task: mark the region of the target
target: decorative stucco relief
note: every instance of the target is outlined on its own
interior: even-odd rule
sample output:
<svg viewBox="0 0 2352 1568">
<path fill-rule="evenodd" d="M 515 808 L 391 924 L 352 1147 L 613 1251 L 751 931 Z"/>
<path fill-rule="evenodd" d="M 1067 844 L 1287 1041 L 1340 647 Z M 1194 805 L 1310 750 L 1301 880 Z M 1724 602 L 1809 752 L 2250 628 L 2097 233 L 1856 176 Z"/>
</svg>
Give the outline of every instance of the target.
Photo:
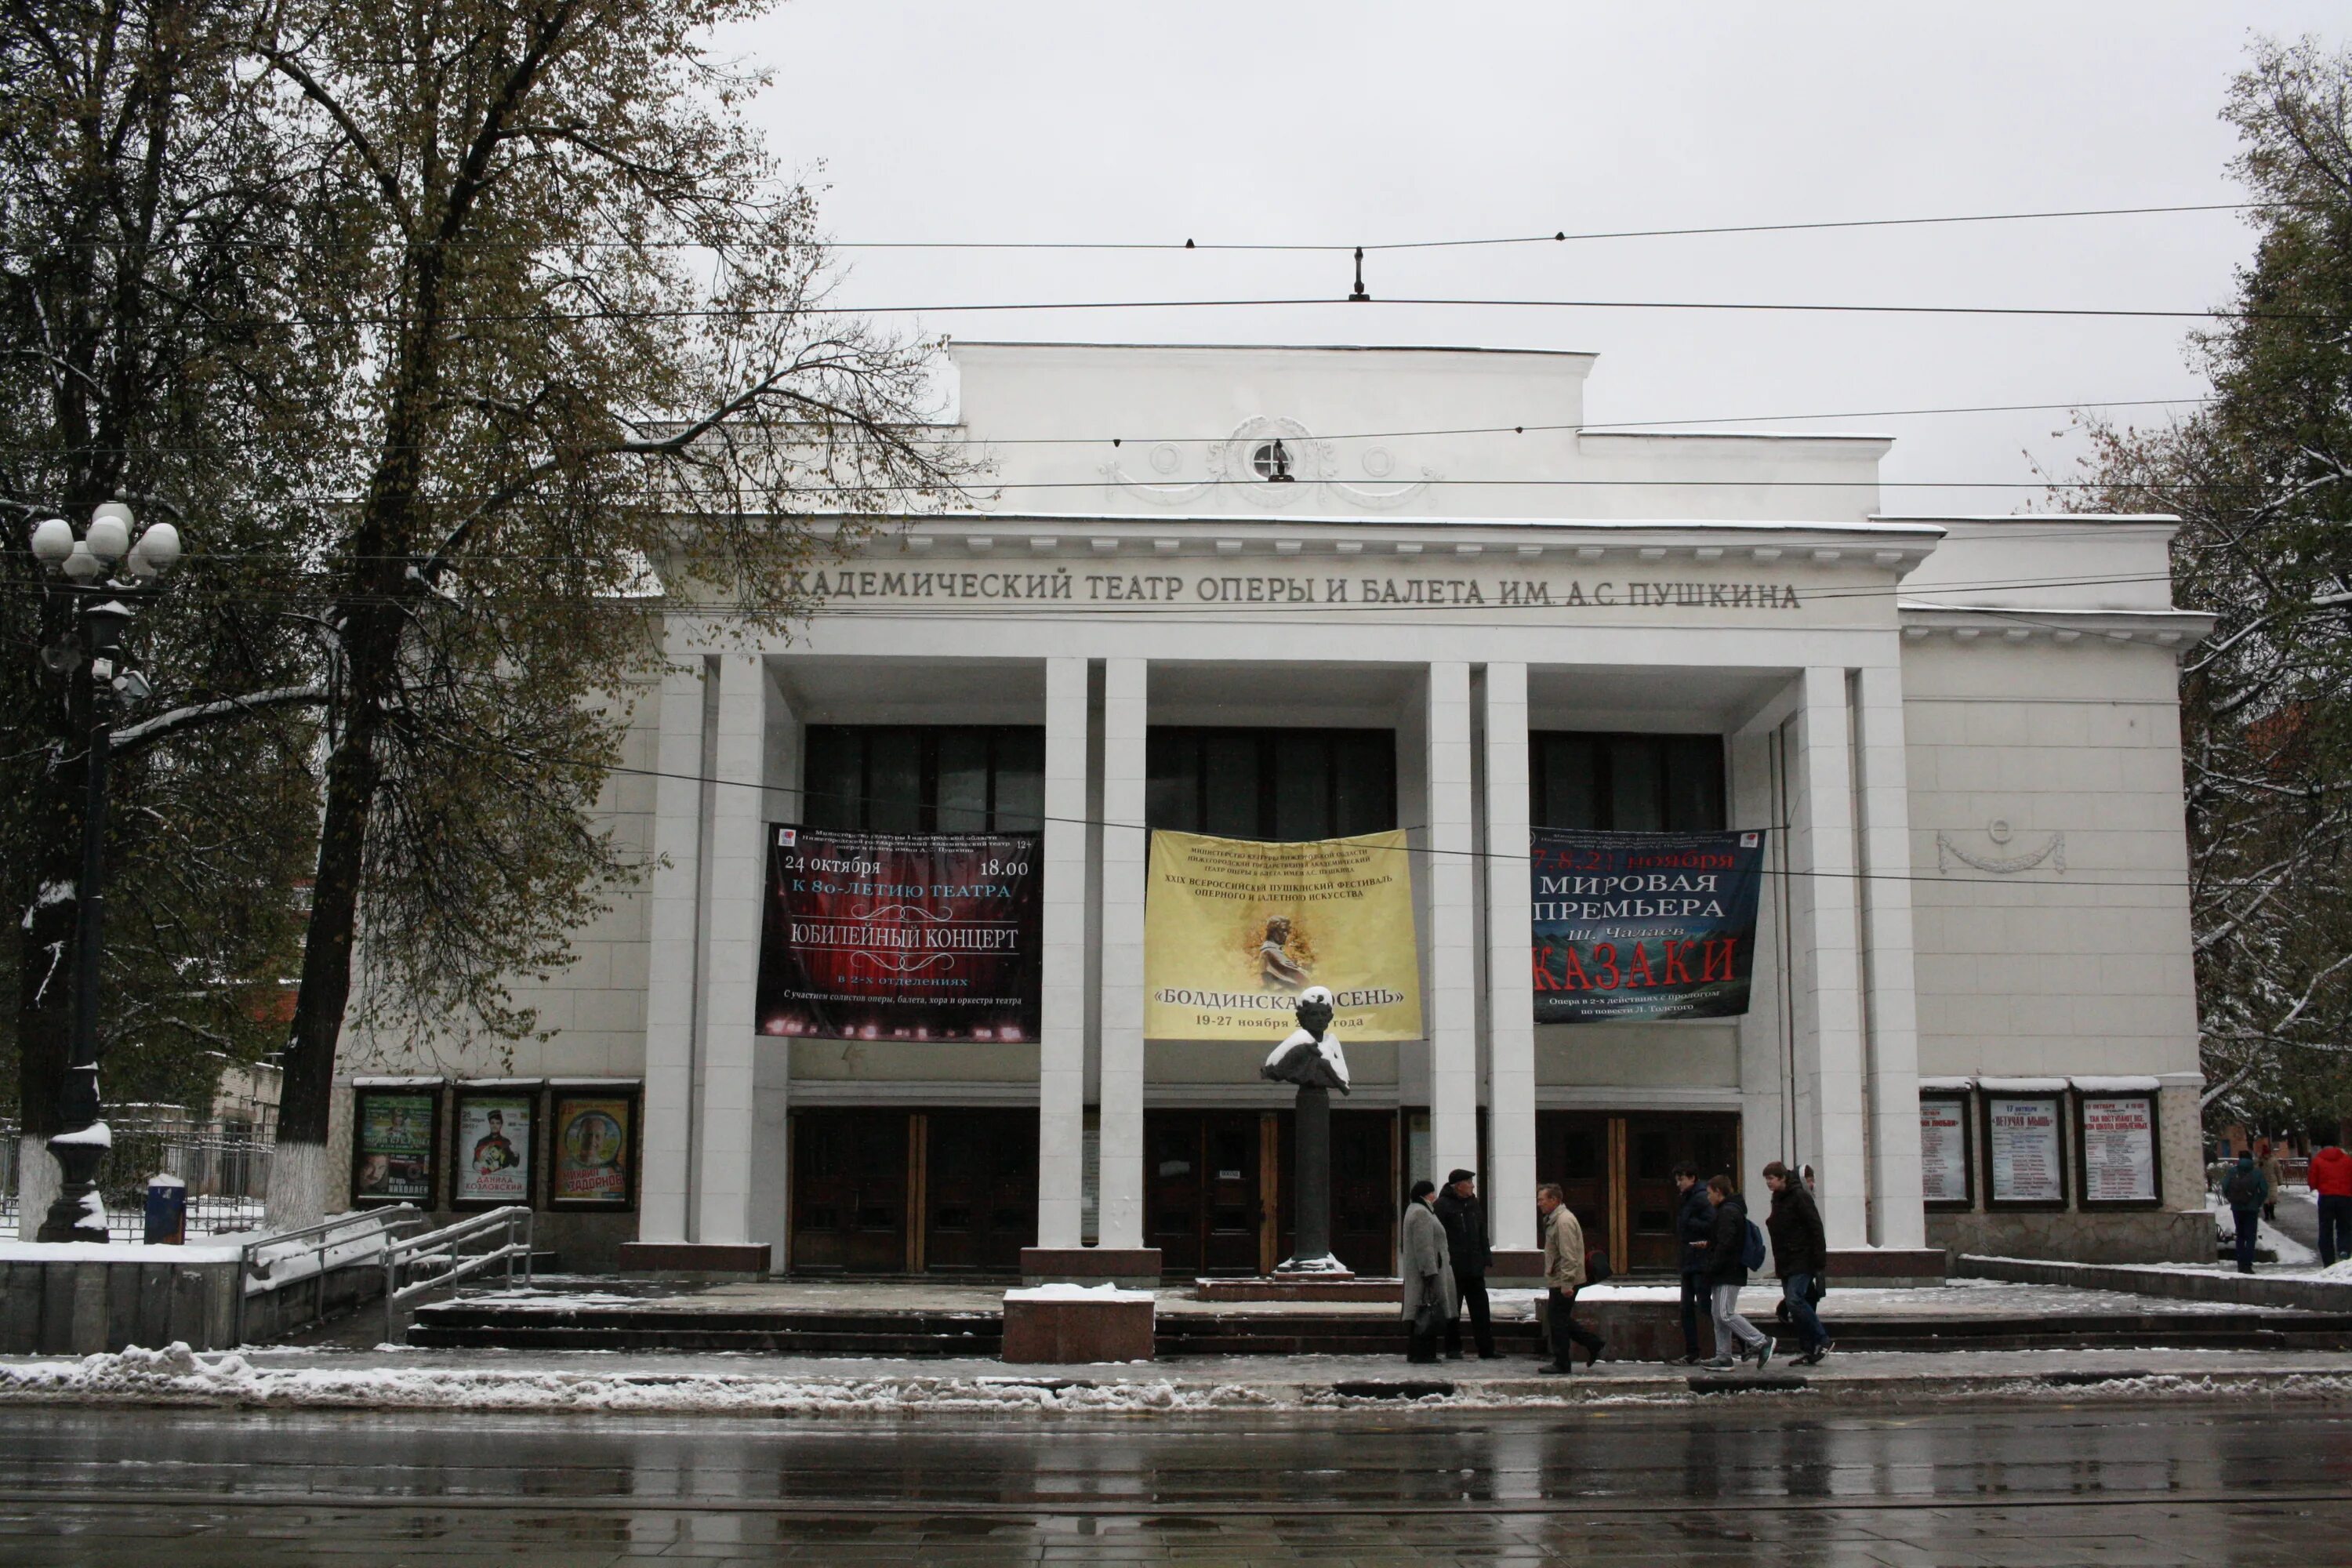
<svg viewBox="0 0 2352 1568">
<path fill-rule="evenodd" d="M 1318 439 L 1295 418 L 1258 416 L 1243 421 L 1229 437 L 1211 444 L 1203 456 L 1208 477 L 1192 482 L 1155 483 L 1130 475 L 1117 459 L 1100 470 L 1113 486 L 1170 507 L 1190 504 L 1223 487 L 1246 497 L 1249 509 L 1293 505 L 1310 486 L 1322 486 L 1348 505 L 1370 510 L 1391 510 L 1423 493 L 1441 474 L 1424 467 L 1418 480 L 1375 489 L 1341 479 L 1337 474 L 1337 455 L 1331 443 Z M 1290 459 L 1292 482 L 1272 482 L 1257 471 L 1253 459 L 1260 446 L 1278 440 Z M 1152 448 L 1148 460 L 1154 472 L 1171 476 L 1181 465 L 1181 453 L 1164 442 Z M 1363 455 L 1363 467 L 1370 477 L 1383 478 L 1394 469 L 1395 458 L 1386 448 L 1372 447 Z"/>
<path fill-rule="evenodd" d="M 2011 875 L 2046 865 L 2054 871 L 2063 872 L 2066 869 L 2063 833 L 2053 833 L 2039 848 L 2022 853 L 2005 855 L 1973 852 L 1954 842 L 1950 837 L 1939 830 L 1936 838 L 1939 872 L 1948 871 L 1954 861 L 1990 874 Z M 1998 818 L 1986 826 L 1985 836 L 1997 847 L 2007 845 L 2014 836 L 2010 822 Z"/>
</svg>

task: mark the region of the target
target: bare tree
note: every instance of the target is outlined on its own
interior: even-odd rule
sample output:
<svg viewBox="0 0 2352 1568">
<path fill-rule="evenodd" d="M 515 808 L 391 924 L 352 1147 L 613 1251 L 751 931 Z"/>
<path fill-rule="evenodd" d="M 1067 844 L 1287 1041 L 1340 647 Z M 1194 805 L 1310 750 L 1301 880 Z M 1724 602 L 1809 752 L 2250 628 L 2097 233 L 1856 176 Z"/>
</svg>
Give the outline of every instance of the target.
<svg viewBox="0 0 2352 1568">
<path fill-rule="evenodd" d="M 809 523 L 818 510 L 871 516 L 952 501 L 961 474 L 920 439 L 928 353 L 827 310 L 813 206 L 737 113 L 752 82 L 703 52 L 709 30 L 763 8 L 754 0 L 283 0 L 252 35 L 253 56 L 289 89 L 296 161 L 330 171 L 331 234 L 303 286 L 356 326 L 338 439 L 350 460 L 349 501 L 320 542 L 317 624 L 325 640 L 328 743 L 320 837 L 270 1199 L 272 1221 L 298 1223 L 319 1213 L 338 1184 L 324 1162 L 337 1045 L 352 1017 L 357 969 L 369 1026 L 430 1036 L 462 1016 L 476 1033 L 518 1037 L 537 1024 L 507 993 L 508 977 L 566 963 L 565 934 L 635 869 L 593 826 L 593 795 L 614 760 L 629 682 L 659 660 L 665 615 L 724 609 L 746 633 L 781 626 L 803 611 L 793 575 L 829 538 Z"/>
</svg>

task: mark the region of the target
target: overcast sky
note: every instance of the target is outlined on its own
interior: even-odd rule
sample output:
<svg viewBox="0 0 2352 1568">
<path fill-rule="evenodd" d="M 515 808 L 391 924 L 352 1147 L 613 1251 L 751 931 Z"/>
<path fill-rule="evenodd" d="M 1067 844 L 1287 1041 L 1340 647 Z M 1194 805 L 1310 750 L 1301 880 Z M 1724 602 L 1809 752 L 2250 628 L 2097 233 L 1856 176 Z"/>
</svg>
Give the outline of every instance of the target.
<svg viewBox="0 0 2352 1568">
<path fill-rule="evenodd" d="M 721 44 L 777 73 L 757 112 L 782 156 L 822 183 L 824 225 L 836 240 L 1382 241 L 2232 201 L 2231 135 L 2215 116 L 2253 32 L 2344 38 L 2341 5 L 1979 0 L 1966 6 L 1307 4 L 796 0 Z M 1098 341 L 1428 343 L 1598 351 L 1586 411 L 1592 423 L 2196 396 L 2181 321 L 1459 308 L 1376 305 L 925 315 L 921 326 L 967 338 Z M 1373 254 L 1367 285 L 1381 296 L 2200 308 L 2226 302 L 2250 235 L 2237 214 L 2210 213 L 1789 235 L 1734 235 Z M 1132 254 L 850 249 L 846 304 L 1345 295 L 1346 257 L 1214 252 Z M 1888 479 L 2016 485 L 2071 466 L 2082 447 L 2055 413 L 1821 419 L 1809 426 L 1895 434 Z M 2038 498 L 2021 489 L 1889 489 L 1889 511 L 2011 510 Z"/>
</svg>

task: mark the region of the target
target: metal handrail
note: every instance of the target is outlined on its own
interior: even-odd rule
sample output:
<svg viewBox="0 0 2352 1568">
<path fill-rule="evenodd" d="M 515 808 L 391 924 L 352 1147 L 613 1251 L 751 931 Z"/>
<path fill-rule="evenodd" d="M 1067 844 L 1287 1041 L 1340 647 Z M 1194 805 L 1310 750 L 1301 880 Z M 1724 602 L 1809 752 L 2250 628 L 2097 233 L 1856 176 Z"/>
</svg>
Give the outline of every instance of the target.
<svg viewBox="0 0 2352 1568">
<path fill-rule="evenodd" d="M 238 1284 L 235 1306 L 235 1340 L 241 1345 L 244 1342 L 247 1296 L 284 1289 L 303 1279 L 316 1280 L 320 1293 L 319 1304 L 323 1310 L 327 1252 L 333 1247 L 366 1238 L 364 1231 L 383 1237 L 389 1247 L 398 1229 L 418 1227 L 427 1223 L 427 1216 L 413 1205 L 405 1203 L 345 1214 L 315 1224 L 241 1242 L 238 1254 Z M 290 1258 L 257 1258 L 257 1254 L 304 1243 L 295 1256 L 308 1255 L 313 1268 L 292 1279 L 271 1280 L 271 1272 Z"/>
<path fill-rule="evenodd" d="M 391 1342 L 396 1331 L 400 1303 L 425 1292 L 446 1288 L 503 1262 L 506 1283 L 512 1287 L 516 1258 L 521 1258 L 525 1285 L 531 1279 L 532 1211 L 526 1205 L 508 1205 L 467 1217 L 447 1226 L 389 1244 L 384 1252 L 384 1340 Z M 463 1242 L 495 1232 L 504 1238 L 493 1250 L 467 1257 L 460 1251 Z M 429 1263 L 446 1265 L 404 1286 L 400 1282 L 403 1267 Z"/>
</svg>

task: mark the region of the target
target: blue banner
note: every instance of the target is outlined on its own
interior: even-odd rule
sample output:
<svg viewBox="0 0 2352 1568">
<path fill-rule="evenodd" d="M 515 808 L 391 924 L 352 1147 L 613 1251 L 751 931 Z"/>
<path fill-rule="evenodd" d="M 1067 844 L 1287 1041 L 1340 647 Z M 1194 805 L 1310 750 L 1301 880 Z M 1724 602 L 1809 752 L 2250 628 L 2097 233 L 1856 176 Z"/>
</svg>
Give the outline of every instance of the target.
<svg viewBox="0 0 2352 1568">
<path fill-rule="evenodd" d="M 1531 834 L 1534 1013 L 1537 1023 L 1735 1016 L 1748 1012 L 1765 840 L 1761 829 L 1689 834 L 1640 834 L 1535 828 Z"/>
</svg>

